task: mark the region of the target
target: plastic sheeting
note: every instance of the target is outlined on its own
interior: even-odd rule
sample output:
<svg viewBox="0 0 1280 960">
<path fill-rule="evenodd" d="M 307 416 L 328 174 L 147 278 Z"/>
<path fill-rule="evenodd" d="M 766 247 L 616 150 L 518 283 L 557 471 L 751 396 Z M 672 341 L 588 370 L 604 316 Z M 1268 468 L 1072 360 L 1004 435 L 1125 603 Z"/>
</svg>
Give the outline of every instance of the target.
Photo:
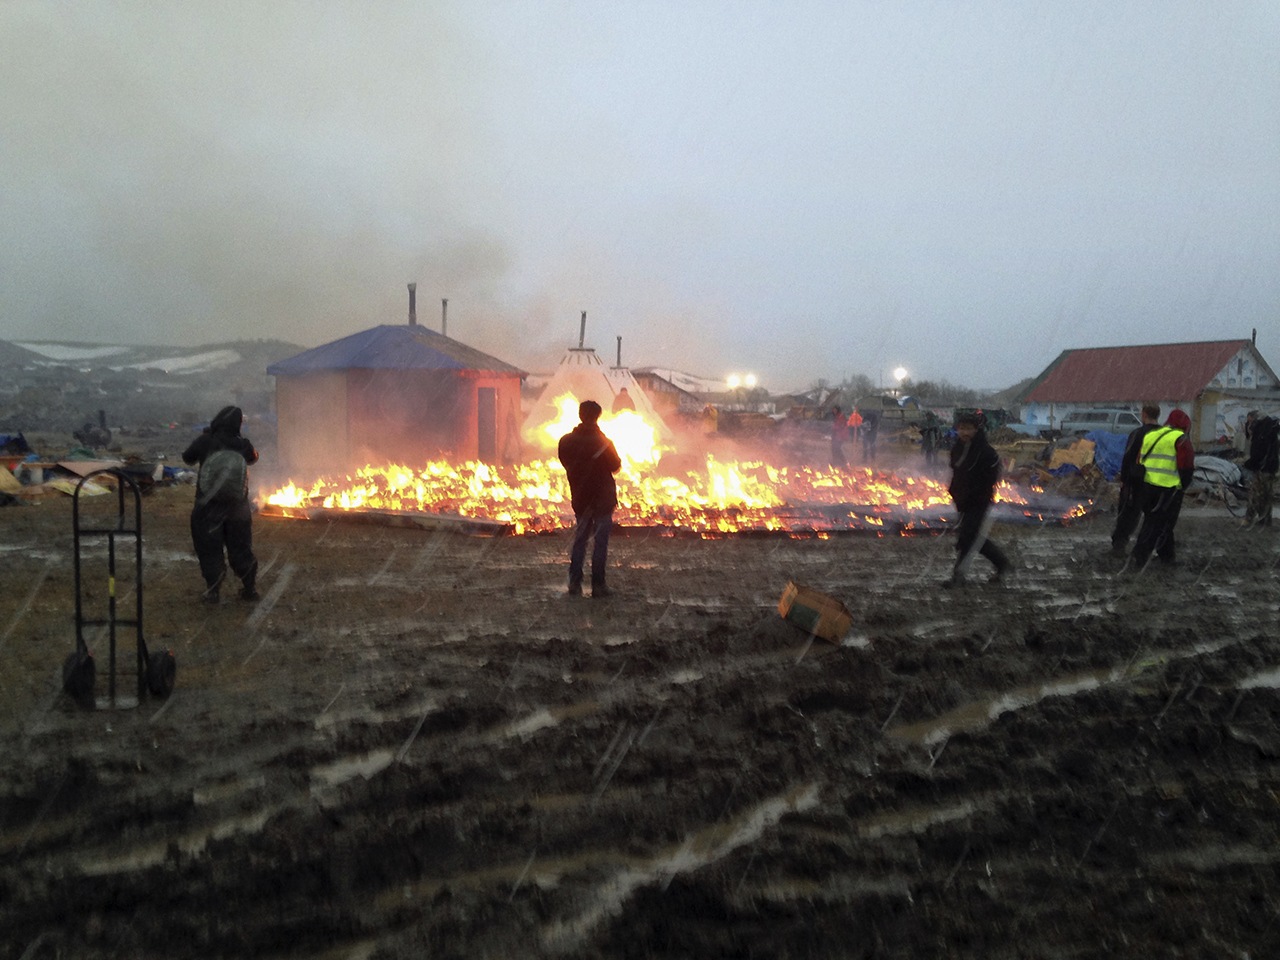
<svg viewBox="0 0 1280 960">
<path fill-rule="evenodd" d="M 1094 464 L 1108 481 L 1116 480 L 1119 473 L 1127 436 L 1100 431 L 1094 431 L 1070 441 L 1060 440 L 1052 452 L 1048 466 L 1048 473 L 1060 477 L 1079 472 L 1090 463 Z"/>
<path fill-rule="evenodd" d="M 1192 482 L 1189 489 L 1195 490 L 1214 486 L 1220 482 L 1232 485 L 1239 485 L 1244 481 L 1243 472 L 1240 466 L 1228 460 L 1210 456 L 1197 456 Z"/>
<path fill-rule="evenodd" d="M 1095 444 L 1094 462 L 1107 481 L 1114 481 L 1119 475 L 1124 451 L 1128 438 L 1128 434 L 1117 434 L 1098 431 L 1087 433 L 1086 438 Z"/>
<path fill-rule="evenodd" d="M 1053 450 L 1048 464 L 1050 472 L 1059 475 L 1058 471 L 1065 467 L 1071 467 L 1078 471 L 1094 460 L 1095 444 L 1087 438 L 1080 438 L 1072 441 L 1067 445 L 1058 447 Z"/>
</svg>

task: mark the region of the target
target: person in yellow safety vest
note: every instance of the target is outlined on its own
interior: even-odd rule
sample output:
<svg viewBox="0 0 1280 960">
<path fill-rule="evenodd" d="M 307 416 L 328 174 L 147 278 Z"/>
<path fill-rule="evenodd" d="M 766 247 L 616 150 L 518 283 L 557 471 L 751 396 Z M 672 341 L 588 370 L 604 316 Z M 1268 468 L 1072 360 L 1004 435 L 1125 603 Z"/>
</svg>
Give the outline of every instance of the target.
<svg viewBox="0 0 1280 960">
<path fill-rule="evenodd" d="M 1165 427 L 1151 432 L 1144 437 L 1138 461 L 1143 467 L 1142 505 L 1143 523 L 1126 569 L 1136 572 L 1143 569 L 1154 552 L 1162 563 L 1172 566 L 1177 563 L 1174 530 L 1186 488 L 1191 482 L 1194 470 L 1194 452 L 1189 435 L 1190 419 L 1184 411 L 1175 408 L 1167 417 Z"/>
</svg>

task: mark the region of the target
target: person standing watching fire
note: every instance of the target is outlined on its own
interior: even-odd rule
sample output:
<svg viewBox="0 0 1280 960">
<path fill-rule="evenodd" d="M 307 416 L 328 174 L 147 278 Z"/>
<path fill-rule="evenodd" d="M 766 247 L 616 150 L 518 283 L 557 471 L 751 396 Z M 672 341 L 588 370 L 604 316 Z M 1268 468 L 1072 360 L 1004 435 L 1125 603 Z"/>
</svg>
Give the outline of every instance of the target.
<svg viewBox="0 0 1280 960">
<path fill-rule="evenodd" d="M 830 462 L 833 467 L 843 467 L 848 465 L 847 457 L 844 451 L 844 444 L 849 436 L 849 428 L 847 420 L 839 406 L 833 406 L 831 411 L 832 421 L 830 442 L 831 446 Z"/>
<path fill-rule="evenodd" d="M 861 429 L 864 458 L 867 464 L 873 464 L 875 460 L 875 454 L 880 418 L 879 412 L 871 409 L 864 415 Z"/>
<path fill-rule="evenodd" d="M 1130 432 L 1122 457 L 1119 475 L 1120 487 L 1116 519 L 1111 536 L 1110 556 L 1118 558 L 1124 557 L 1128 554 L 1127 545 L 1142 518 L 1144 470 L 1138 461 L 1147 435 L 1159 429 L 1159 404 L 1149 403 L 1143 405 L 1140 416 L 1141 425 Z"/>
<path fill-rule="evenodd" d="M 558 442 L 558 457 L 566 471 L 576 521 L 570 553 L 568 595 L 581 596 L 587 542 L 594 538 L 591 562 L 591 596 L 598 599 L 611 593 L 606 583 L 607 554 L 614 510 L 617 504 L 615 473 L 621 468 L 621 460 L 613 443 L 601 430 L 598 423 L 603 407 L 593 400 L 583 400 L 579 406 L 580 423 Z"/>
<path fill-rule="evenodd" d="M 1249 456 L 1243 466 L 1253 474 L 1249 486 L 1249 498 L 1243 525 L 1248 526 L 1256 525 L 1269 527 L 1272 522 L 1272 503 L 1277 472 L 1280 468 L 1280 424 L 1275 417 L 1261 415 L 1255 410 L 1248 412 L 1245 429 L 1249 444 Z"/>
<path fill-rule="evenodd" d="M 952 576 L 941 585 L 945 588 L 960 588 L 964 586 L 974 553 L 979 553 L 993 563 L 996 569 L 996 579 L 1003 579 L 1013 566 L 1003 551 L 988 535 L 992 521 L 990 511 L 1000 474 L 1000 461 L 997 453 L 987 440 L 979 416 L 972 414 L 961 414 L 956 423 L 957 440 L 950 450 L 950 463 L 953 473 L 949 490 L 959 517 L 956 548 L 957 556 Z"/>
<path fill-rule="evenodd" d="M 247 466 L 257 462 L 258 454 L 252 443 L 240 433 L 244 415 L 239 407 L 227 406 L 220 411 L 181 455 L 187 465 L 199 464 L 196 494 L 190 521 L 193 544 L 206 585 L 202 599 L 207 603 L 218 604 L 228 561 L 233 572 L 242 582 L 241 598 L 250 601 L 259 599 L 256 584 L 258 564 L 252 548 L 252 508 L 248 497 Z"/>
<path fill-rule="evenodd" d="M 856 448 L 861 439 L 861 430 L 863 423 L 863 417 L 855 406 L 852 410 L 846 422 L 849 429 L 848 437 L 852 441 Z"/>
<path fill-rule="evenodd" d="M 1122 572 L 1139 573 L 1145 568 L 1153 552 L 1162 563 L 1171 566 L 1177 565 L 1174 531 L 1183 500 L 1184 492 L 1194 477 L 1194 451 L 1189 435 L 1191 424 L 1189 416 L 1180 409 L 1174 409 L 1168 416 L 1164 427 L 1151 432 L 1143 440 L 1139 460 L 1144 469 L 1144 478 L 1141 496 L 1143 519 L 1130 559 Z"/>
</svg>

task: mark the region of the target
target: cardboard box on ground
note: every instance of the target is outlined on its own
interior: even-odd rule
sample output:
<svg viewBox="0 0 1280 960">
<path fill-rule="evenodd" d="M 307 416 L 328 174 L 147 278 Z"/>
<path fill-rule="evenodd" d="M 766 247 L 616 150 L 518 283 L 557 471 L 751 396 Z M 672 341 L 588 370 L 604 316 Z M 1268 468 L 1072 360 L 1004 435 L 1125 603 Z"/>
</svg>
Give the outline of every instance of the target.
<svg viewBox="0 0 1280 960">
<path fill-rule="evenodd" d="M 789 580 L 780 599 L 778 609 L 783 618 L 806 632 L 838 644 L 851 627 L 853 616 L 844 604 L 830 596 Z"/>
</svg>

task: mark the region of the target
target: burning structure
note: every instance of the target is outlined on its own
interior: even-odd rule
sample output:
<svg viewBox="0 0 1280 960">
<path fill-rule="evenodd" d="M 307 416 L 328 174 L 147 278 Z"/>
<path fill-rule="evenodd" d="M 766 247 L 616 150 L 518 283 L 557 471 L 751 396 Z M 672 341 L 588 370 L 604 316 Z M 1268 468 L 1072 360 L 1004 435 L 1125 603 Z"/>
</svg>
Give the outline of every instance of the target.
<svg viewBox="0 0 1280 960">
<path fill-rule="evenodd" d="M 509 462 L 520 458 L 520 385 L 526 374 L 514 366 L 417 324 L 414 297 L 414 285 L 410 285 L 410 309 L 408 325 L 380 325 L 271 364 L 266 372 L 275 377 L 280 461 L 295 476 L 320 476 L 370 463 L 424 463 L 431 460 Z"/>
<path fill-rule="evenodd" d="M 643 389 L 628 368 L 621 365 L 621 337 L 618 348 L 618 362 L 613 368 L 607 368 L 594 349 L 585 346 L 586 311 L 581 318 L 578 346 L 567 350 L 553 375 L 528 413 L 524 425 L 526 439 L 532 434 L 536 443 L 543 427 L 551 422 L 560 423 L 566 396 L 573 399 L 574 410 L 579 400 L 593 399 L 607 411 L 612 410 L 624 389 L 630 401 L 629 405 L 644 422 L 652 425 L 661 441 L 671 441 L 671 432 Z"/>
<path fill-rule="evenodd" d="M 567 480 L 555 453 L 558 439 L 576 426 L 579 401 L 593 398 L 606 409 L 599 423 L 622 457 L 615 522 L 623 526 L 655 527 L 710 536 L 759 531 L 811 536 L 858 529 L 883 534 L 942 529 L 953 521 L 946 486 L 928 476 L 898 475 L 873 469 L 779 464 L 778 457 L 716 447 L 705 435 L 679 437 L 665 424 L 634 377 L 620 363 L 607 369 L 593 350 L 585 347 L 585 312 L 577 349 L 572 347 L 519 428 L 518 410 L 520 370 L 415 325 L 411 287 L 410 325 L 378 327 L 275 364 L 280 419 L 279 448 L 288 467 L 301 477 L 266 497 L 268 514 L 308 517 L 321 513 L 372 513 L 459 518 L 490 532 L 528 533 L 562 529 L 573 524 Z M 1005 483 L 997 494 L 997 515 L 1005 519 L 1059 522 L 1084 512 L 1078 503 L 1032 506 L 1026 494 Z M 345 476 L 334 467 L 336 453 L 361 465 Z M 633 403 L 611 403 L 625 385 Z"/>
</svg>

